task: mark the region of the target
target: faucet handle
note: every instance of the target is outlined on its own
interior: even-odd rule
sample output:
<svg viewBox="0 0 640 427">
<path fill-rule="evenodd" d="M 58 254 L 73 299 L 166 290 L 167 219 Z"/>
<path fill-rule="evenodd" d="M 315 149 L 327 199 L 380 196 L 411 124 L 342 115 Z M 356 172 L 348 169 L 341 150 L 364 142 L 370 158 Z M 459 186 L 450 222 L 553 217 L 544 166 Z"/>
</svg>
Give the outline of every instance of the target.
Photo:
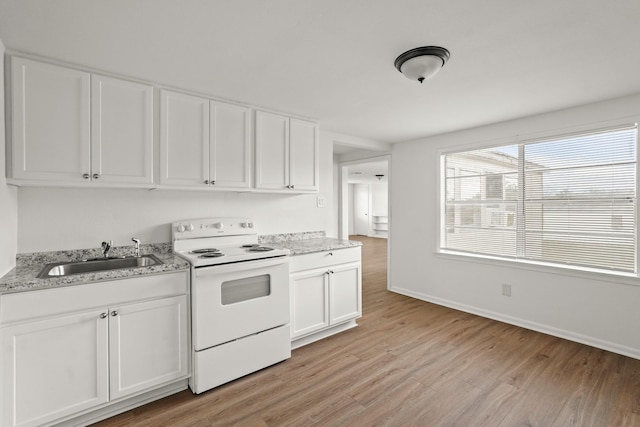
<svg viewBox="0 0 640 427">
<path fill-rule="evenodd" d="M 110 250 L 112 246 L 113 242 L 112 240 L 107 241 L 103 241 L 101 244 L 102 252 L 104 257 L 107 257 Z"/>
<path fill-rule="evenodd" d="M 140 256 L 140 248 L 141 240 L 135 237 L 132 237 L 131 239 L 135 244 L 135 256 L 138 257 Z"/>
</svg>

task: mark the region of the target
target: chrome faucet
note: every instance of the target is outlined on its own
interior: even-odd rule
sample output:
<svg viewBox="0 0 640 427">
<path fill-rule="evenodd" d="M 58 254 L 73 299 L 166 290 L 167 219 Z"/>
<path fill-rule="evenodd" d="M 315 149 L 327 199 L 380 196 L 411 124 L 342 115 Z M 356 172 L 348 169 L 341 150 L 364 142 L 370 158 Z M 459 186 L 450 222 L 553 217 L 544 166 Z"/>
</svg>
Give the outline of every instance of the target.
<svg viewBox="0 0 640 427">
<path fill-rule="evenodd" d="M 137 238 L 133 237 L 132 238 L 131 240 L 135 243 L 135 255 L 136 257 L 140 257 L 140 246 L 141 240 Z"/>
<path fill-rule="evenodd" d="M 108 241 L 109 242 L 104 241 L 101 243 L 102 253 L 104 258 L 108 258 L 108 255 L 113 243 L 112 240 Z"/>
</svg>

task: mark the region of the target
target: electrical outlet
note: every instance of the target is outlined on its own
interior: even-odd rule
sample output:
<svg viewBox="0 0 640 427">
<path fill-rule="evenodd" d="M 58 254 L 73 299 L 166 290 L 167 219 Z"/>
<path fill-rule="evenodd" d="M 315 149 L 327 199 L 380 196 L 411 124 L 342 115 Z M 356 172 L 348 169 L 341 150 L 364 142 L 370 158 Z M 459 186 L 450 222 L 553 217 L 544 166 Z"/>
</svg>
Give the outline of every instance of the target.
<svg viewBox="0 0 640 427">
<path fill-rule="evenodd" d="M 326 205 L 326 198 L 324 197 L 317 197 L 317 207 L 320 208 L 324 208 Z"/>
<path fill-rule="evenodd" d="M 511 295 L 511 285 L 509 284 L 502 284 L 502 295 L 510 297 Z"/>
</svg>

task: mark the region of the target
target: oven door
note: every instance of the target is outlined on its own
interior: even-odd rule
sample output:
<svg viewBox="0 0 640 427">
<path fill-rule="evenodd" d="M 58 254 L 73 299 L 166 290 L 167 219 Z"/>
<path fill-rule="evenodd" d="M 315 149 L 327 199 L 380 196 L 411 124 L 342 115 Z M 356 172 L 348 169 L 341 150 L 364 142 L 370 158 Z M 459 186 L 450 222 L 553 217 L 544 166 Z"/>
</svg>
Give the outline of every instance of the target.
<svg viewBox="0 0 640 427">
<path fill-rule="evenodd" d="M 193 344 L 196 351 L 201 350 L 289 323 L 289 257 L 274 258 L 196 268 L 192 269 L 192 316 Z"/>
</svg>

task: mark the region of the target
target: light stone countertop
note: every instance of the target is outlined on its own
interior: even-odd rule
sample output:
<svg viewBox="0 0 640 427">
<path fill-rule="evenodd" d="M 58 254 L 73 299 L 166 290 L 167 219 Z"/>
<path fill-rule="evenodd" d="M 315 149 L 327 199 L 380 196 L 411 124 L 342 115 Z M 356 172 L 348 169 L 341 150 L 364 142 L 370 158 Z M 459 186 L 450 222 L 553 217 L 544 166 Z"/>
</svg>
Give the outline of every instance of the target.
<svg viewBox="0 0 640 427">
<path fill-rule="evenodd" d="M 75 274 L 59 277 L 40 279 L 36 277 L 43 267 L 47 264 L 57 262 L 71 262 L 100 256 L 98 249 L 43 252 L 28 254 L 19 254 L 16 258 L 16 267 L 0 278 L 0 294 L 28 291 L 84 284 L 94 282 L 128 278 L 142 275 L 164 273 L 189 270 L 190 266 L 188 262 L 170 252 L 171 244 L 160 244 L 156 245 L 141 245 L 141 254 L 153 254 L 161 260 L 164 264 L 154 266 L 130 268 L 79 274 Z M 128 247 L 113 248 L 110 255 L 115 256 L 131 255 Z"/>
<path fill-rule="evenodd" d="M 0 278 L 0 294 L 53 288 L 83 284 L 94 282 L 128 278 L 137 276 L 188 270 L 191 266 L 188 262 L 171 252 L 171 243 L 141 245 L 141 254 L 153 254 L 163 261 L 162 265 L 121 269 L 71 275 L 60 277 L 41 279 L 36 277 L 41 270 L 46 264 L 58 262 L 70 262 L 99 257 L 100 253 L 99 249 L 86 249 L 19 254 L 16 258 L 16 267 Z M 325 233 L 321 231 L 314 232 L 292 233 L 259 236 L 259 242 L 263 245 L 289 249 L 292 256 L 361 246 L 362 242 L 325 237 Z M 115 256 L 132 255 L 132 246 L 113 247 L 110 255 Z"/>
<path fill-rule="evenodd" d="M 291 256 L 301 255 L 318 252 L 335 250 L 353 247 L 361 246 L 362 242 L 351 240 L 346 240 L 334 238 L 329 238 L 324 236 L 324 232 L 311 232 L 309 233 L 296 233 L 275 235 L 261 236 L 259 240 L 262 245 L 275 247 L 289 249 Z"/>
</svg>

